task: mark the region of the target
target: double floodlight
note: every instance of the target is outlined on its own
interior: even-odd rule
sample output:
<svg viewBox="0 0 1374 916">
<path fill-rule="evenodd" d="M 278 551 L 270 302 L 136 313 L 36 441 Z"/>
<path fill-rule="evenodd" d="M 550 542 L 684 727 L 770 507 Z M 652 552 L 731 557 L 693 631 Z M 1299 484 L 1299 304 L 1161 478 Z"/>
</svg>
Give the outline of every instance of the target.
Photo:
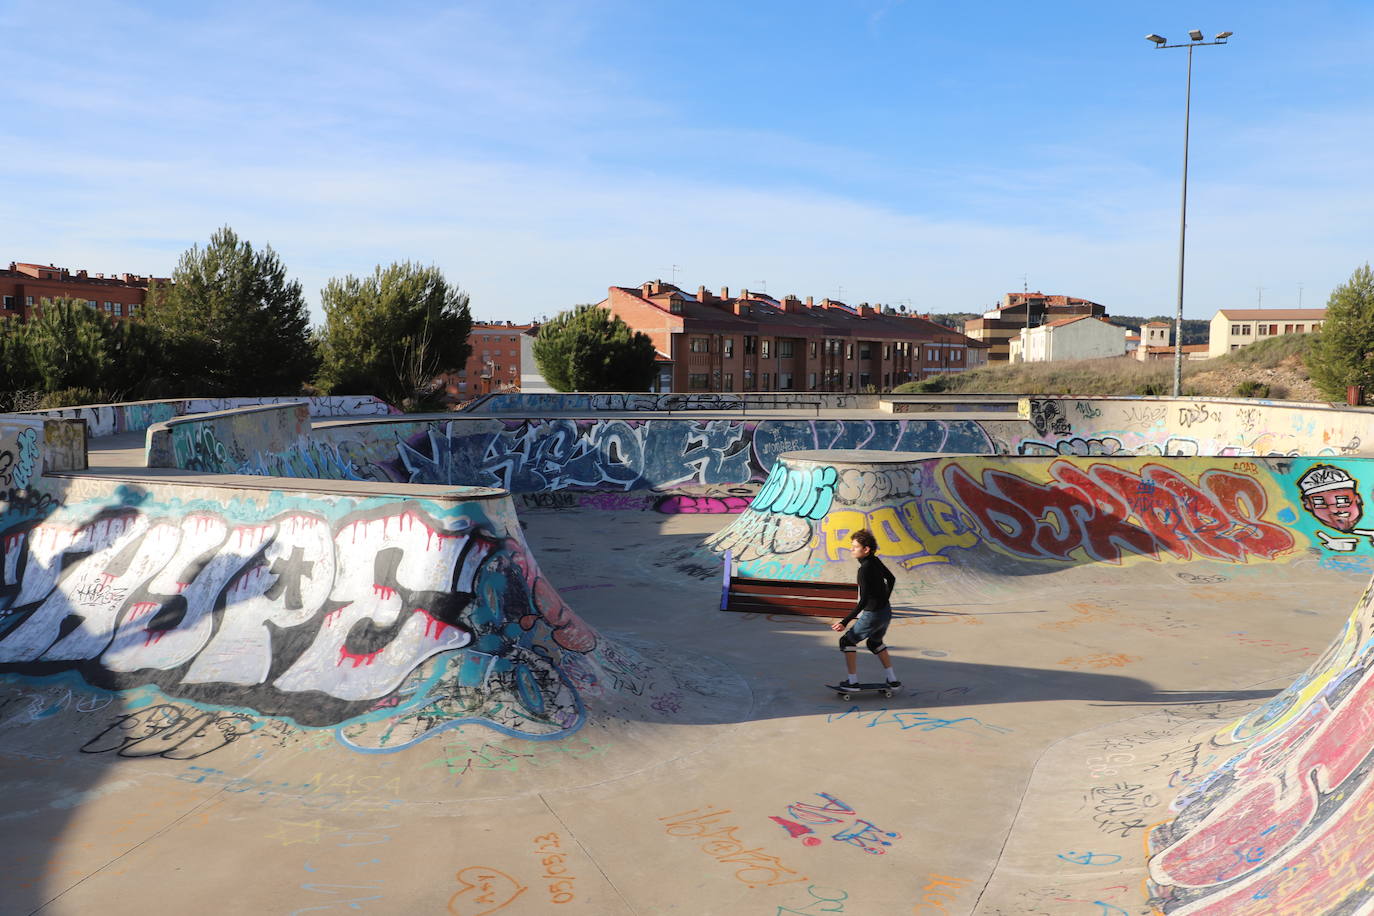
<svg viewBox="0 0 1374 916">
<path fill-rule="evenodd" d="M 1154 33 L 1145 36 L 1147 40 L 1152 42 L 1158 47 L 1165 47 L 1167 44 L 1167 38 Z M 1192 42 L 1201 42 L 1204 38 L 1202 31 L 1197 29 L 1193 29 L 1187 32 Z M 1234 34 L 1230 31 L 1224 31 L 1219 33 L 1215 37 L 1215 42 L 1224 42 Z"/>
</svg>

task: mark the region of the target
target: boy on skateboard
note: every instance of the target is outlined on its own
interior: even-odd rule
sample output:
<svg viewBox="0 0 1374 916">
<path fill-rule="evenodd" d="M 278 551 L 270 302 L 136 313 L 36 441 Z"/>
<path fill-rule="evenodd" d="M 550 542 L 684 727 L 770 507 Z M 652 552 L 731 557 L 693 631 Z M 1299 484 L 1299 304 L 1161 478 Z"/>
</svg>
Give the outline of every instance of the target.
<svg viewBox="0 0 1374 916">
<path fill-rule="evenodd" d="M 845 618 L 830 625 L 833 630 L 840 632 L 857 617 L 854 627 L 840 637 L 839 645 L 844 655 L 848 673 L 847 684 L 857 685 L 857 645 L 864 641 L 869 651 L 877 656 L 884 668 L 888 688 L 895 688 L 901 685 L 895 675 L 884 640 L 891 618 L 890 595 L 895 585 L 895 577 L 877 556 L 877 543 L 872 533 L 864 528 L 851 533 L 850 553 L 860 563 L 857 574 L 858 592 L 858 605 Z"/>
</svg>

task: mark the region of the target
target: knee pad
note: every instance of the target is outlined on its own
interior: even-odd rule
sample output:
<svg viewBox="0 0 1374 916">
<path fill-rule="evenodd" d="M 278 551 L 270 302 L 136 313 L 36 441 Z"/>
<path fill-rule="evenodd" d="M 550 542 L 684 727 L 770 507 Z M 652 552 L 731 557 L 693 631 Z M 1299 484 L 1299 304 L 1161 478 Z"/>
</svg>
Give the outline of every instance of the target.
<svg viewBox="0 0 1374 916">
<path fill-rule="evenodd" d="M 886 649 L 881 637 L 872 637 L 867 640 L 866 645 L 869 651 L 875 655 Z"/>
</svg>

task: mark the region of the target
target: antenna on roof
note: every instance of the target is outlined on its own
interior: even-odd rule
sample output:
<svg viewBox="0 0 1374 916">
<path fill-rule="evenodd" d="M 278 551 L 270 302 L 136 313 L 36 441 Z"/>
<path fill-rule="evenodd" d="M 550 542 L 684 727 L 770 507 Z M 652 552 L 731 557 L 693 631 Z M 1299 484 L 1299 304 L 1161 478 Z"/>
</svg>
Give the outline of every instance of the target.
<svg viewBox="0 0 1374 916">
<path fill-rule="evenodd" d="M 1298 308 L 1301 310 L 1302 306 L 1303 284 L 1298 284 Z"/>
<path fill-rule="evenodd" d="M 672 278 L 671 282 L 676 286 L 677 274 L 681 268 L 679 265 L 673 264 L 668 268 L 660 268 L 660 270 L 668 270 L 670 273 Z"/>
<path fill-rule="evenodd" d="M 767 293 L 767 280 L 760 280 L 758 282 L 762 288 L 762 292 L 766 295 Z"/>
<path fill-rule="evenodd" d="M 1263 309 L 1262 302 L 1262 295 L 1264 287 L 1257 286 L 1257 308 Z"/>
</svg>

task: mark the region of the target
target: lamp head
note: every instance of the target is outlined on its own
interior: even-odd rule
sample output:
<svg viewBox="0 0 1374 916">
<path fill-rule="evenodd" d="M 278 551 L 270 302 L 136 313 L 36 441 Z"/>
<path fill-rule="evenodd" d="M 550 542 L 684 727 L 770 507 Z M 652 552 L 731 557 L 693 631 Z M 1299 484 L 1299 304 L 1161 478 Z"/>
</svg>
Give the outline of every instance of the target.
<svg viewBox="0 0 1374 916">
<path fill-rule="evenodd" d="M 1199 41 L 1203 40 L 1203 33 L 1197 29 L 1191 29 L 1188 33 L 1192 41 Z"/>
<path fill-rule="evenodd" d="M 1229 31 L 1224 31 L 1216 34 L 1216 41 L 1224 41 L 1233 35 L 1233 32 Z"/>
<path fill-rule="evenodd" d="M 1157 34 L 1152 33 L 1145 36 L 1146 39 L 1152 42 L 1157 46 L 1163 46 L 1167 41 L 1167 39 Z"/>
</svg>

